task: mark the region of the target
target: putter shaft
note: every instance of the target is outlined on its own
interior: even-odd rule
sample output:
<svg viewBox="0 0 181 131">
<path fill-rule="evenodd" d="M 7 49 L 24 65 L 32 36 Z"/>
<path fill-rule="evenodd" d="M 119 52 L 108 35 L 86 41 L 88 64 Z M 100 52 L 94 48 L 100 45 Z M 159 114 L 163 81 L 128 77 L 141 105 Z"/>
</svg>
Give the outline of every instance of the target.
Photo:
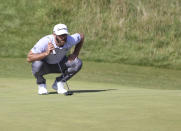
<svg viewBox="0 0 181 131">
<path fill-rule="evenodd" d="M 59 63 L 58 64 L 59 68 L 63 76 L 64 78 L 65 76 L 63 72 Z M 70 89 L 68 85 L 66 80 L 65 82 L 68 89 L 69 91 Z"/>
</svg>

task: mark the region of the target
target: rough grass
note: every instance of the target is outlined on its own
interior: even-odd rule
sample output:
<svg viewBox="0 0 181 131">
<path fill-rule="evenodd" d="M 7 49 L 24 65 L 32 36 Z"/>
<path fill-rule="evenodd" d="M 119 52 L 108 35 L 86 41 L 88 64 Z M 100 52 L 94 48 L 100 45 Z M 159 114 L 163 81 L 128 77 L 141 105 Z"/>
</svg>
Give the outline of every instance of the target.
<svg viewBox="0 0 181 131">
<path fill-rule="evenodd" d="M 70 33 L 79 32 L 85 33 L 86 38 L 84 47 L 80 54 L 82 59 L 86 60 L 108 62 L 133 64 L 172 68 L 180 69 L 181 61 L 180 53 L 181 43 L 180 36 L 181 20 L 180 16 L 181 8 L 181 2 L 178 0 L 146 0 L 142 1 L 138 0 L 68 0 L 35 0 L 37 1 L 19 0 L 14 1 L 8 0 L 1 0 L 0 11 L 1 11 L 0 18 L 1 23 L 0 28 L 1 35 L 0 38 L 1 42 L 0 55 L 2 57 L 26 57 L 27 53 L 38 40 L 45 35 L 52 33 L 52 29 L 54 25 L 61 22 L 68 25 Z"/>
</svg>

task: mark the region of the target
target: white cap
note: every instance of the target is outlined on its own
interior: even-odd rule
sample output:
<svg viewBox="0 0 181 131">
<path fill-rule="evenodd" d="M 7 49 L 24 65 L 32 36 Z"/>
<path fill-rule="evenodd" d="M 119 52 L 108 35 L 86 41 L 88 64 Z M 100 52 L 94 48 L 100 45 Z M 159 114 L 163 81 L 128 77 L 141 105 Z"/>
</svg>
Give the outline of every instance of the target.
<svg viewBox="0 0 181 131">
<path fill-rule="evenodd" d="M 58 24 L 54 26 L 53 33 L 55 33 L 57 35 L 69 34 L 68 31 L 68 29 L 66 25 L 64 24 Z"/>
</svg>

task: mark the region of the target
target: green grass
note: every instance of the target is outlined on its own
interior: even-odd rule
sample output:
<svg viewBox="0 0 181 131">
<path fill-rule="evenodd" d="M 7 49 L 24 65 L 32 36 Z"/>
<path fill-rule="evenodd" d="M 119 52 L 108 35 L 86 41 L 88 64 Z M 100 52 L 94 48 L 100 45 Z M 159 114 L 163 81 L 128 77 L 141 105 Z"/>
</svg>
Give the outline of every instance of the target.
<svg viewBox="0 0 181 131">
<path fill-rule="evenodd" d="M 164 69 L 149 67 L 137 66 L 120 64 L 100 63 L 93 62 L 83 61 L 83 67 L 80 73 L 77 74 L 72 80 L 90 81 L 95 82 L 114 83 L 122 85 L 137 87 L 149 88 L 160 89 L 181 89 L 180 84 L 181 86 L 180 76 L 181 78 L 181 71 L 179 70 Z M 0 77 L 5 78 L 10 78 L 14 77 L 19 78 L 25 77 L 26 78 L 33 78 L 31 71 L 31 64 L 27 63 L 25 58 L 0 58 L 1 63 L 0 66 Z M 48 75 L 44 77 L 49 78 L 51 79 L 58 75 L 59 74 L 56 74 L 52 75 Z"/>
<path fill-rule="evenodd" d="M 52 94 L 45 96 L 41 96 L 37 95 L 37 90 L 33 79 L 19 78 L 4 79 L 0 78 L 1 83 L 0 86 L 0 102 L 1 106 L 0 111 L 0 127 L 1 131 L 10 131 L 12 130 L 17 131 L 21 130 L 32 131 L 36 130 L 41 131 L 56 131 L 60 130 L 69 131 L 73 130 L 76 131 L 82 130 L 89 131 L 95 130 L 96 131 L 109 131 L 111 130 L 118 131 L 122 130 L 127 131 L 143 131 L 147 130 L 152 131 L 171 131 L 169 130 L 179 131 L 181 127 L 181 116 L 180 109 L 181 111 L 180 101 L 181 99 L 180 90 L 167 90 L 147 89 L 122 86 L 123 85 L 76 81 L 71 81 L 70 84 L 73 90 L 78 90 L 83 92 L 81 93 L 76 93 L 72 96 L 67 96 Z M 49 92 L 55 92 L 49 88 L 48 88 Z M 100 90 L 106 90 L 104 91 L 98 91 Z"/>
<path fill-rule="evenodd" d="M 179 79 L 181 76 L 181 72 L 176 70 L 171 70 L 147 67 L 132 66 L 119 64 L 98 63 L 85 61 L 83 69 L 72 79 L 68 82 L 71 88 L 75 93 L 71 96 L 67 96 L 59 95 L 51 88 L 54 78 L 57 74 L 46 76 L 49 94 L 43 96 L 37 95 L 37 86 L 30 70 L 30 64 L 26 63 L 24 59 L 0 58 L 1 63 L 0 66 L 0 117 L 0 131 L 19 131 L 21 130 L 32 131 L 36 130 L 41 131 L 57 131 L 61 130 L 66 131 L 78 131 L 82 130 L 89 131 L 95 130 L 96 131 L 111 131 L 109 130 L 118 131 L 122 130 L 125 131 L 180 131 L 181 125 L 181 107 L 180 103 L 181 99 L 180 87 L 181 83 Z"/>
</svg>

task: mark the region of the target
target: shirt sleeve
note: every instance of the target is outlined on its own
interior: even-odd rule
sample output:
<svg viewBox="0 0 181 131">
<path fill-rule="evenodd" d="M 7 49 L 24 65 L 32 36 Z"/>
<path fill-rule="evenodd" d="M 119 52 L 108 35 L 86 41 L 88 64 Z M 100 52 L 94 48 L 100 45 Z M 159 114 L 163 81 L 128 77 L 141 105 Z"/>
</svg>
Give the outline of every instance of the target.
<svg viewBox="0 0 181 131">
<path fill-rule="evenodd" d="M 79 33 L 76 33 L 68 37 L 68 48 L 70 48 L 75 45 L 79 43 L 81 41 L 81 37 Z"/>
<path fill-rule="evenodd" d="M 34 53 L 41 53 L 45 52 L 48 46 L 48 42 L 49 42 L 48 38 L 45 37 L 41 39 L 34 45 L 34 47 L 30 50 Z"/>
</svg>

